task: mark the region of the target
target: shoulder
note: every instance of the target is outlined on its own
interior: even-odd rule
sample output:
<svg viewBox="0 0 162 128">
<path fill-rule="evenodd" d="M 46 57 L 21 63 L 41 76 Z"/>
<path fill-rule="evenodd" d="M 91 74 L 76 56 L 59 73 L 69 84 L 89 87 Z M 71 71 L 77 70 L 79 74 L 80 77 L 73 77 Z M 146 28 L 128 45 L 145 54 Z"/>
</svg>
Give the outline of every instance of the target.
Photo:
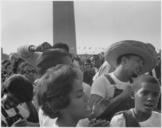
<svg viewBox="0 0 162 128">
<path fill-rule="evenodd" d="M 105 75 L 98 77 L 93 83 L 91 89 L 91 94 L 96 94 L 101 96 L 105 98 L 109 98 L 113 96 L 114 94 L 114 85 L 112 85 L 109 81 L 105 76 Z"/>
<path fill-rule="evenodd" d="M 114 115 L 110 122 L 110 126 L 115 127 L 125 127 L 125 119 L 123 114 L 121 113 Z"/>
<path fill-rule="evenodd" d="M 96 90 L 102 90 L 103 91 L 109 87 L 110 83 L 104 75 L 102 76 L 100 76 L 95 80 L 94 81 L 92 84 L 91 91 L 94 90 L 98 89 Z"/>
<path fill-rule="evenodd" d="M 95 79 L 92 85 L 98 83 L 100 83 L 105 84 L 103 83 L 107 84 L 111 84 L 110 83 L 105 76 L 106 75 L 101 75 L 103 76 L 99 76 L 96 80 Z"/>
</svg>

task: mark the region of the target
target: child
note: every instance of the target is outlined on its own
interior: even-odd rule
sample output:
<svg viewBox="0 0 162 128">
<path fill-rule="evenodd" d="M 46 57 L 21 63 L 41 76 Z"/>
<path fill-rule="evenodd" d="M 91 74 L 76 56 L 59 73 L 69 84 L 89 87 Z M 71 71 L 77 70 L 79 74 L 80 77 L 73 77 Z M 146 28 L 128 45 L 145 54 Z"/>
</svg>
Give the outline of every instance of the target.
<svg viewBox="0 0 162 128">
<path fill-rule="evenodd" d="M 88 117 L 88 116 L 91 112 L 90 107 L 88 104 L 88 99 L 83 90 L 82 84 L 83 76 L 82 72 L 78 69 L 73 67 L 74 66 L 62 65 L 58 65 L 55 67 L 53 67 L 47 70 L 47 71 L 39 80 L 36 92 L 36 96 L 38 101 L 38 104 L 41 108 L 44 114 L 54 119 L 53 122 L 53 127 L 68 127 L 68 126 L 72 127 L 76 126 L 79 120 Z"/>
<path fill-rule="evenodd" d="M 30 126 L 34 126 L 37 124 L 33 124 L 35 123 L 38 122 L 38 116 L 36 111 L 33 110 L 35 110 L 34 107 L 31 102 L 33 97 L 33 86 L 27 78 L 26 78 L 22 75 L 18 74 L 14 74 L 7 79 L 5 84 L 4 85 L 4 94 L 1 100 L 1 113 L 2 111 L 1 118 L 1 122 L 3 127 L 5 126 L 9 127 L 10 126 Z M 33 123 L 30 123 L 32 122 L 35 122 Z M 27 121 L 31 121 L 29 122 Z M 20 123 L 21 121 L 21 125 Z M 25 123 L 22 123 L 23 122 Z"/>
<path fill-rule="evenodd" d="M 158 81 L 158 80 L 151 76 L 147 75 L 140 75 L 135 81 L 133 85 L 134 94 L 135 102 L 135 107 L 129 110 L 118 112 L 120 113 L 115 114 L 110 123 L 110 126 L 115 127 L 161 127 L 161 114 L 157 112 L 153 111 L 154 109 L 157 105 L 160 95 L 160 85 Z"/>
</svg>

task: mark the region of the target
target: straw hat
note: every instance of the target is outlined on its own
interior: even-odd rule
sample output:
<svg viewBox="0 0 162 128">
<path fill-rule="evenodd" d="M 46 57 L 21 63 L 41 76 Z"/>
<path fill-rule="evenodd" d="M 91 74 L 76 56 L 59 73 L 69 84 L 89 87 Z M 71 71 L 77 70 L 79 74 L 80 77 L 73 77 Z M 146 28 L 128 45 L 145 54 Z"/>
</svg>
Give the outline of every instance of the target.
<svg viewBox="0 0 162 128">
<path fill-rule="evenodd" d="M 153 45 L 149 43 L 147 43 L 147 44 L 140 41 L 130 40 L 122 40 L 124 41 L 117 42 L 111 45 L 109 49 L 106 51 L 105 55 L 105 59 L 109 62 L 111 66 L 116 67 L 117 67 L 117 61 L 118 57 L 119 57 L 126 54 L 134 54 L 139 56 L 143 58 L 144 62 L 144 64 L 142 72 L 143 73 L 150 71 L 156 64 L 156 60 L 157 54 Z"/>
</svg>

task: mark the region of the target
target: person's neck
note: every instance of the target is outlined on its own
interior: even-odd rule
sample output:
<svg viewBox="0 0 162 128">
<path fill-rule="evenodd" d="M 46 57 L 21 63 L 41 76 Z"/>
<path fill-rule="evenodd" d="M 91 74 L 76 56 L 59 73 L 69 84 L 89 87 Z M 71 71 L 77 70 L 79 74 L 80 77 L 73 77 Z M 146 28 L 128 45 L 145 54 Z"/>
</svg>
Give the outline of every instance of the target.
<svg viewBox="0 0 162 128">
<path fill-rule="evenodd" d="M 150 119 L 150 117 L 152 113 L 153 112 L 142 112 L 135 108 L 133 110 L 136 118 L 138 122 L 142 122 L 148 119 L 149 117 Z"/>
<path fill-rule="evenodd" d="M 125 72 L 122 68 L 118 67 L 120 68 L 116 68 L 116 71 L 115 69 L 114 74 L 120 81 L 127 82 L 131 79 L 130 78 L 127 74 L 126 72 L 125 74 Z"/>
<path fill-rule="evenodd" d="M 58 118 L 57 123 L 60 127 L 75 127 L 77 124 L 79 120 L 75 119 L 65 116 L 63 117 Z"/>
</svg>

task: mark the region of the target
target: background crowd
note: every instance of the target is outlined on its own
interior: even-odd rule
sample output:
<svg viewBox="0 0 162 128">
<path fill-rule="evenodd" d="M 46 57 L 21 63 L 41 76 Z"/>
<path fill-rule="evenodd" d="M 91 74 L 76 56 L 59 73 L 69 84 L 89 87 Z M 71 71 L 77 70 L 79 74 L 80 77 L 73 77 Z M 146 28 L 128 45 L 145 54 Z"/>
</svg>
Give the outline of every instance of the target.
<svg viewBox="0 0 162 128">
<path fill-rule="evenodd" d="M 110 73 L 114 71 L 116 67 L 108 62 L 105 57 L 104 52 L 94 55 L 77 55 L 69 52 L 69 48 L 67 44 L 61 42 L 55 43 L 52 47 L 48 42 L 44 42 L 37 46 L 32 45 L 20 46 L 17 50 L 17 52 L 9 55 L 9 58 L 1 60 L 1 123 L 2 126 L 80 126 L 85 126 L 88 120 L 88 126 L 109 126 L 110 119 L 106 120 L 102 114 L 105 109 L 100 106 L 102 112 L 98 112 L 97 105 L 96 106 L 97 112 L 92 114 L 89 116 L 92 111 L 94 104 L 98 104 L 97 101 L 93 101 L 92 95 L 89 95 L 94 91 L 93 87 L 100 76 Z M 156 63 L 154 67 L 149 71 L 145 73 L 157 79 L 161 85 L 161 50 L 156 55 Z M 75 121 L 72 122 L 72 124 L 68 124 L 68 120 L 72 113 L 75 113 Z M 73 87 L 71 86 L 75 83 L 77 89 L 81 91 L 81 95 L 80 93 L 75 96 L 75 90 L 71 91 Z M 158 105 L 155 110 L 161 113 L 161 97 L 158 101 Z M 57 103 L 52 103 L 51 97 L 57 99 Z M 72 105 L 69 103 L 69 99 L 64 97 L 68 97 L 69 95 L 72 100 Z M 75 97 L 80 97 L 80 101 L 77 103 Z M 105 104 L 101 100 L 99 105 Z M 52 84 L 55 84 L 59 86 L 53 87 Z M 61 109 L 60 112 L 56 111 L 57 109 Z M 90 119 L 80 120 L 89 117 Z M 77 105 L 78 104 L 77 109 L 73 107 Z M 91 98 L 89 106 L 89 98 Z M 70 104 L 71 107 L 67 106 Z"/>
</svg>

